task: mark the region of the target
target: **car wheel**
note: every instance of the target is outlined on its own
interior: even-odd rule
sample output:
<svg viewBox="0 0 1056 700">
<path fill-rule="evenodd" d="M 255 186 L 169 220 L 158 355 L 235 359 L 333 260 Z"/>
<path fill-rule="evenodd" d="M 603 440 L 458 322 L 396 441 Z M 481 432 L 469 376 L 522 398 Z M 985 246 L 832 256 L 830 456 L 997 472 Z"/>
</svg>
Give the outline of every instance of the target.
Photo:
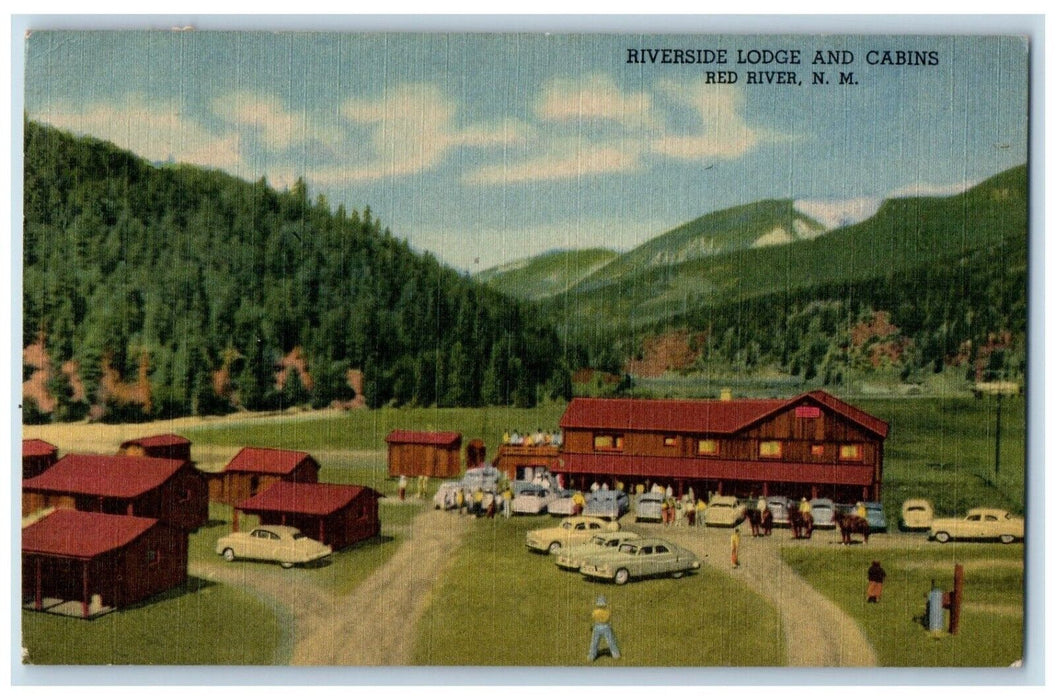
<svg viewBox="0 0 1056 700">
<path fill-rule="evenodd" d="M 294 564 L 291 562 L 280 562 L 280 566 L 285 569 L 289 569 L 293 567 Z"/>
<path fill-rule="evenodd" d="M 941 543 L 945 543 L 949 541 L 951 536 L 946 532 L 942 531 L 935 534 L 935 540 Z"/>
<path fill-rule="evenodd" d="M 623 585 L 627 583 L 629 579 L 629 573 L 627 569 L 620 568 L 622 569 L 617 570 L 615 574 L 614 579 L 615 584 L 619 585 Z"/>
<path fill-rule="evenodd" d="M 548 550 L 550 554 L 556 554 L 561 548 L 561 543 L 556 541 L 549 544 Z"/>
<path fill-rule="evenodd" d="M 680 570 L 671 573 L 671 578 L 676 579 L 680 579 L 685 573 L 686 572 Z"/>
<path fill-rule="evenodd" d="M 1011 544 L 1015 539 L 1013 535 L 1004 534 L 1006 535 L 1001 535 L 999 539 L 1002 544 Z"/>
<path fill-rule="evenodd" d="M 234 551 L 230 548 L 225 548 L 222 554 L 223 559 L 228 562 L 233 562 L 236 558 Z"/>
</svg>

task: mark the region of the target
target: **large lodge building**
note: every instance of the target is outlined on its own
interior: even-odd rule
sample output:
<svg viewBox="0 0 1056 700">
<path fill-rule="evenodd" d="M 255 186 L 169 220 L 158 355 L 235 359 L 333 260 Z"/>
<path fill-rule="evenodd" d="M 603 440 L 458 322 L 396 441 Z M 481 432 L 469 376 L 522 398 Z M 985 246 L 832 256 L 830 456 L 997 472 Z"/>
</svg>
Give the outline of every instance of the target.
<svg viewBox="0 0 1056 700">
<path fill-rule="evenodd" d="M 646 481 L 672 487 L 679 495 L 691 486 L 697 495 L 712 492 L 746 497 L 751 494 L 782 495 L 798 498 L 830 497 L 839 502 L 880 499 L 884 441 L 888 432 L 888 424 L 820 390 L 787 399 L 698 400 L 572 399 L 560 423 L 564 443 L 551 471 L 564 475 L 566 483 L 583 490 L 596 481 L 623 482 L 627 491 Z"/>
</svg>

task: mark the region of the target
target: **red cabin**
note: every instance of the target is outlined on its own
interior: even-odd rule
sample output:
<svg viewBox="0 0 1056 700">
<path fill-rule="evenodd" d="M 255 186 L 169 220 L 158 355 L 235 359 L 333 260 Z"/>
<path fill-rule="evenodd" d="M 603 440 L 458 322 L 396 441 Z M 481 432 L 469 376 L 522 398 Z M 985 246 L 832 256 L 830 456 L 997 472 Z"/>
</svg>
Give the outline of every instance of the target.
<svg viewBox="0 0 1056 700">
<path fill-rule="evenodd" d="M 424 475 L 430 477 L 450 478 L 458 476 L 461 470 L 460 457 L 462 435 L 456 432 L 432 432 L 401 430 L 393 430 L 385 439 L 388 446 L 388 468 L 390 477 L 403 476 L 410 477 Z"/>
<path fill-rule="evenodd" d="M 126 441 L 121 444 L 118 453 L 123 455 L 157 457 L 191 461 L 191 441 L 181 436 L 173 434 L 161 434 Z"/>
<path fill-rule="evenodd" d="M 259 517 L 261 524 L 274 525 L 286 525 L 296 527 L 305 535 L 329 545 L 336 551 L 358 542 L 380 534 L 378 500 L 381 494 L 366 486 L 319 483 L 301 483 L 277 482 L 261 493 L 238 504 L 236 509 Z"/>
<path fill-rule="evenodd" d="M 320 464 L 307 452 L 257 447 L 244 447 L 225 467 L 223 471 L 210 476 L 209 499 L 234 506 L 244 500 L 262 492 L 275 483 L 283 481 L 298 483 L 317 483 Z"/>
<path fill-rule="evenodd" d="M 24 439 L 22 443 L 22 479 L 28 479 L 33 478 L 52 466 L 57 460 L 57 447 L 45 441 L 37 439 Z"/>
</svg>

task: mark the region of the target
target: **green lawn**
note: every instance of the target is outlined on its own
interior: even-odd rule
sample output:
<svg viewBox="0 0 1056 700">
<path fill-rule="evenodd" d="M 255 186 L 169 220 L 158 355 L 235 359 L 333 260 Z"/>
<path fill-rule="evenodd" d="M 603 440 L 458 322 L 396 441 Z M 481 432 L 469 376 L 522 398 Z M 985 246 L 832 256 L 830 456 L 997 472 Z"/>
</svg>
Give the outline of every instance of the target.
<svg viewBox="0 0 1056 700">
<path fill-rule="evenodd" d="M 624 657 L 617 661 L 602 655 L 594 665 L 669 666 L 768 666 L 785 664 L 785 650 L 778 612 L 767 602 L 724 573 L 705 567 L 701 572 L 678 580 L 663 578 L 635 581 L 625 586 L 585 581 L 580 575 L 559 570 L 548 555 L 530 553 L 523 545 L 526 530 L 551 525 L 557 520 L 544 516 L 476 521 L 448 573 L 434 590 L 432 602 L 419 625 L 413 663 L 420 665 L 509 665 L 574 666 L 588 665 L 586 658 L 591 633 L 590 616 L 596 595 L 606 595 L 613 613 L 613 626 Z"/>
<path fill-rule="evenodd" d="M 877 551 L 866 546 L 833 548 L 783 547 L 781 556 L 807 581 L 858 621 L 877 653 L 880 666 L 965 667 L 1005 667 L 1023 656 L 1023 545 L 994 545 L 974 543 L 935 544 L 922 541 L 920 547 Z M 924 615 L 925 603 L 933 579 L 941 590 L 952 590 L 954 563 L 965 565 L 965 598 L 959 635 L 930 635 L 918 619 Z M 888 574 L 880 604 L 865 603 L 866 572 L 872 559 L 879 559 Z"/>
<path fill-rule="evenodd" d="M 124 609 L 90 620 L 67 618 L 45 613 L 23 611 L 22 615 L 23 645 L 27 649 L 26 664 L 92 665 L 165 664 L 190 665 L 269 665 L 284 662 L 288 650 L 282 649 L 284 625 L 277 613 L 260 600 L 229 587 L 191 578 L 186 586 L 163 593 L 137 606 Z"/>
</svg>

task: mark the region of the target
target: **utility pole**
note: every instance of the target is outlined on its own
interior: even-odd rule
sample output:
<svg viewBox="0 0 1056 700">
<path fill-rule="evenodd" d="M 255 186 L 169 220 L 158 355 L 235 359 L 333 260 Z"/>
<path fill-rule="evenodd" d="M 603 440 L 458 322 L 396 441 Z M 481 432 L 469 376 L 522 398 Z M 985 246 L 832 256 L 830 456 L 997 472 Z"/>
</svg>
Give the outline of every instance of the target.
<svg viewBox="0 0 1056 700">
<path fill-rule="evenodd" d="M 1001 434 L 1001 412 L 1003 392 L 999 391 L 996 394 L 997 399 L 996 416 L 995 441 L 994 475 L 996 481 L 999 474 Z"/>
</svg>

